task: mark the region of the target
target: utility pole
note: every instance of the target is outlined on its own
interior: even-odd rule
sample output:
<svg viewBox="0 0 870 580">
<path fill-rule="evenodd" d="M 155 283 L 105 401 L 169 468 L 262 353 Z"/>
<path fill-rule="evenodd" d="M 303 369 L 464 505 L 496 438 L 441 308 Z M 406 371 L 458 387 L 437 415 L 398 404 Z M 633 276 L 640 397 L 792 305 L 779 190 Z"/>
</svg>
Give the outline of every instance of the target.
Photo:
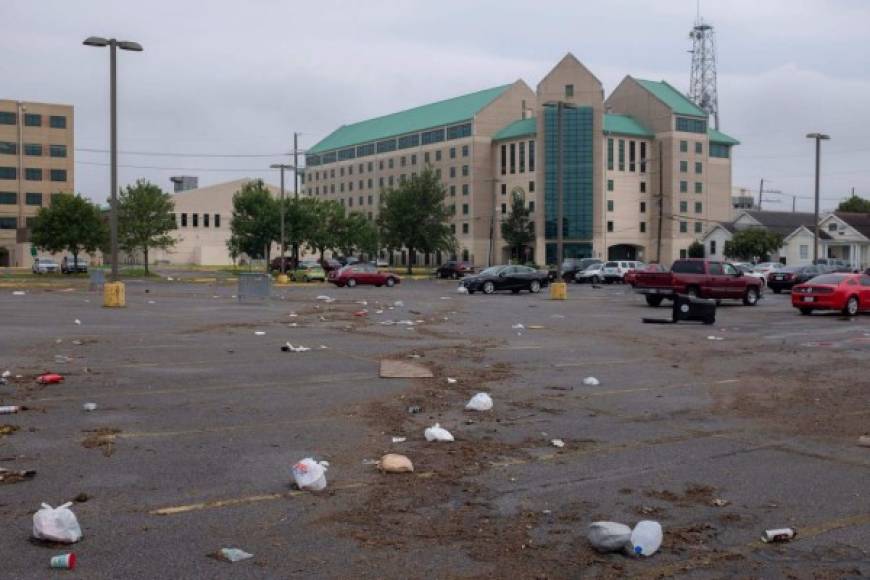
<svg viewBox="0 0 870 580">
<path fill-rule="evenodd" d="M 814 258 L 813 263 L 817 263 L 818 258 L 819 232 L 820 178 L 820 164 L 821 140 L 830 140 L 830 136 L 822 133 L 812 133 L 805 136 L 815 140 L 815 187 L 814 222 L 814 248 L 813 254 Z"/>
<path fill-rule="evenodd" d="M 657 247 L 656 262 L 661 264 L 662 229 L 663 227 L 663 199 L 664 195 L 663 166 L 663 153 L 662 142 L 659 141 L 658 161 L 659 177 L 658 213 L 657 240 Z"/>
<path fill-rule="evenodd" d="M 761 178 L 760 182 L 759 191 L 759 199 L 758 206 L 759 210 L 762 210 L 763 201 L 764 183 L 764 178 Z"/>
<path fill-rule="evenodd" d="M 294 200 L 298 200 L 299 195 L 298 192 L 298 183 L 299 181 L 298 177 L 299 173 L 298 166 L 298 140 L 299 132 L 293 132 L 293 165 L 294 185 L 293 190 L 294 196 Z M 299 249 L 298 244 L 294 242 L 293 247 L 293 252 L 294 264 L 298 264 L 299 256 Z"/>
</svg>

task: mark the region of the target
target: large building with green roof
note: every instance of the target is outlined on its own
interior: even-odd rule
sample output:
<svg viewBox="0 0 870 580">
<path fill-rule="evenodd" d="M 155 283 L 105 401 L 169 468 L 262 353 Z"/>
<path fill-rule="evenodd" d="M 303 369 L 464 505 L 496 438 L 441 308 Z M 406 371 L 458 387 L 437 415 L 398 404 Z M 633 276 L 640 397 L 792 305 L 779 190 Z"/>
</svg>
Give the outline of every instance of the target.
<svg viewBox="0 0 870 580">
<path fill-rule="evenodd" d="M 457 239 L 457 257 L 481 266 L 517 259 L 555 265 L 561 258 L 588 257 L 669 262 L 686 255 L 688 247 L 716 223 L 731 219 L 731 148 L 739 143 L 724 133 L 709 128 L 707 114 L 668 82 L 637 79 L 627 75 L 606 99 L 601 82 L 570 53 L 533 90 L 522 80 L 339 127 L 307 151 L 304 192 L 313 197 L 339 201 L 348 211 L 361 212 L 375 220 L 382 191 L 412 179 L 429 166 L 445 186 L 446 202 L 454 209 L 451 225 Z M 499 224 L 508 217 L 513 196 L 521 196 L 535 221 L 536 241 L 519 255 L 502 240 Z M 414 263 L 432 265 L 453 256 L 417 255 Z M 400 251 L 385 257 L 400 265 L 412 258 Z"/>
</svg>

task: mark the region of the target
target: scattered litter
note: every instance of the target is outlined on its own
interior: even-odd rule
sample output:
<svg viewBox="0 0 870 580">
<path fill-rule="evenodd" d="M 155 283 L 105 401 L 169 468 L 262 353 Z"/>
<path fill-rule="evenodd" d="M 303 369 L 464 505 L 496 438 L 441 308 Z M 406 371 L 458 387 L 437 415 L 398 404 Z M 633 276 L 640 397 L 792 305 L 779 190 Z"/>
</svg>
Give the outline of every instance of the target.
<svg viewBox="0 0 870 580">
<path fill-rule="evenodd" d="M 564 319 L 565 317 L 564 315 L 558 314 L 555 314 L 551 315 L 551 318 L 558 319 Z"/>
<path fill-rule="evenodd" d="M 71 357 L 64 355 L 55 355 L 54 359 L 56 363 L 60 364 L 64 364 L 72 361 L 72 357 Z"/>
<path fill-rule="evenodd" d="M 418 414 L 422 412 L 423 410 L 421 406 L 416 405 L 412 405 L 407 408 L 407 412 L 411 414 Z"/>
<path fill-rule="evenodd" d="M 382 378 L 431 378 L 434 376 L 431 370 L 422 365 L 406 361 L 390 359 L 382 359 L 380 362 L 380 371 L 379 376 Z"/>
<path fill-rule="evenodd" d="M 468 294 L 468 291 L 466 287 L 461 285 L 459 287 L 458 285 L 456 292 L 460 294 Z"/>
<path fill-rule="evenodd" d="M 662 541 L 662 530 L 661 526 L 658 522 L 649 520 L 645 520 L 638 522 L 631 533 L 630 541 L 634 555 L 647 557 L 652 555 L 660 548 Z"/>
<path fill-rule="evenodd" d="M 25 295 L 27 293 L 24 291 L 14 291 L 13 290 L 12 295 L 19 296 Z"/>
<path fill-rule="evenodd" d="M 83 406 L 83 410 L 87 412 L 91 412 L 97 410 L 97 407 L 98 408 L 96 403 L 84 403 Z"/>
<path fill-rule="evenodd" d="M 455 384 L 457 383 L 457 379 L 449 377 L 448 376 L 446 380 L 448 384 Z"/>
<path fill-rule="evenodd" d="M 331 303 L 335 301 L 335 299 L 329 296 L 324 295 L 316 296 L 316 300 L 321 301 L 328 303 Z"/>
<path fill-rule="evenodd" d="M 594 549 L 601 552 L 612 552 L 624 550 L 631 544 L 631 539 L 632 531 L 630 527 L 624 524 L 614 522 L 602 521 L 597 522 L 593 522 L 589 527 L 587 538 Z"/>
<path fill-rule="evenodd" d="M 74 569 L 76 564 L 76 557 L 74 553 L 53 556 L 50 561 L 50 567 L 56 569 Z"/>
<path fill-rule="evenodd" d="M 83 503 L 87 502 L 90 498 L 90 496 L 86 493 L 81 493 L 77 494 L 75 498 L 73 498 L 73 502 L 78 503 Z"/>
<path fill-rule="evenodd" d="M 36 378 L 37 382 L 43 384 L 56 384 L 64 381 L 64 377 L 62 375 L 54 373 L 46 373 Z"/>
<path fill-rule="evenodd" d="M 720 341 L 724 340 L 724 337 L 718 337 L 713 335 L 709 335 L 708 337 L 707 335 L 707 340 L 716 341 Z"/>
<path fill-rule="evenodd" d="M 731 503 L 727 500 L 719 498 L 715 498 L 711 502 L 713 506 L 718 507 L 724 507 L 730 504 Z"/>
<path fill-rule="evenodd" d="M 174 278 L 172 277 L 167 277 L 166 280 L 169 281 L 174 281 Z"/>
<path fill-rule="evenodd" d="M 45 503 L 41 503 L 41 509 L 36 512 L 33 517 L 33 537 L 37 539 L 63 543 L 74 543 L 80 540 L 82 536 L 81 529 L 75 515 L 69 508 L 73 504 L 69 502 L 55 508 Z"/>
<path fill-rule="evenodd" d="M 379 309 L 375 311 L 375 314 L 383 314 L 384 310 L 383 309 Z"/>
<path fill-rule="evenodd" d="M 82 324 L 80 320 L 79 319 L 75 319 L 74 322 L 76 325 L 80 325 Z"/>
<path fill-rule="evenodd" d="M 6 370 L 4 371 L 3 372 L 1 376 L 0 374 L 0 377 L 5 378 L 9 378 L 7 377 L 11 376 L 11 371 L 7 370 Z"/>
<path fill-rule="evenodd" d="M 864 447 L 870 447 L 870 436 L 866 435 L 862 436 L 860 436 L 858 440 L 858 445 Z"/>
<path fill-rule="evenodd" d="M 600 381 L 596 378 L 591 376 L 583 379 L 583 384 L 589 386 L 596 386 L 600 385 Z"/>
<path fill-rule="evenodd" d="M 267 333 L 264 331 L 256 331 L 253 333 L 257 336 L 263 336 Z"/>
<path fill-rule="evenodd" d="M 0 436 L 6 436 L 11 434 L 19 430 L 19 427 L 16 425 L 3 424 L 5 425 L 0 425 Z"/>
<path fill-rule="evenodd" d="M 413 465 L 410 459 L 404 455 L 396 454 L 385 454 L 377 464 L 379 470 L 385 473 L 409 473 L 414 471 Z"/>
<path fill-rule="evenodd" d="M 292 469 L 292 473 L 297 487 L 302 490 L 319 491 L 324 489 L 327 484 L 325 473 L 329 465 L 327 461 L 318 462 L 310 458 L 306 458 L 293 465 Z"/>
<path fill-rule="evenodd" d="M 530 325 L 529 324 L 528 329 L 533 330 L 538 330 L 543 329 L 546 327 L 544 325 L 540 325 L 536 324 L 534 325 Z"/>
<path fill-rule="evenodd" d="M 565 442 L 561 439 L 552 439 L 550 442 L 552 446 L 559 448 L 564 448 L 565 446 Z"/>
<path fill-rule="evenodd" d="M 421 358 L 421 355 L 415 353 L 407 355 L 408 358 L 417 359 Z"/>
<path fill-rule="evenodd" d="M 24 480 L 33 478 L 36 474 L 36 470 L 12 470 L 0 468 L 0 483 L 7 484 L 13 484 Z"/>
<path fill-rule="evenodd" d="M 443 300 L 451 300 L 451 297 L 445 296 L 441 296 L 440 299 Z"/>
<path fill-rule="evenodd" d="M 392 439 L 392 443 L 402 443 L 406 441 L 408 439 L 405 437 L 393 436 Z"/>
<path fill-rule="evenodd" d="M 18 412 L 23 409 L 19 406 L 13 406 L 0 406 L 0 415 L 5 414 L 13 414 Z"/>
<path fill-rule="evenodd" d="M 293 323 L 289 323 L 287 326 L 291 328 L 294 328 L 298 327 L 298 324 L 294 322 Z"/>
<path fill-rule="evenodd" d="M 433 426 L 425 429 L 424 434 L 427 441 L 431 442 L 435 441 L 442 442 L 450 442 L 454 441 L 454 438 L 450 432 L 443 428 L 437 423 Z"/>
<path fill-rule="evenodd" d="M 216 559 L 230 563 L 233 563 L 253 558 L 253 554 L 248 553 L 238 548 L 223 548 L 211 555 Z"/>
<path fill-rule="evenodd" d="M 288 315 L 291 319 L 292 318 L 298 317 L 298 314 L 294 312 L 292 312 Z"/>
<path fill-rule="evenodd" d="M 359 304 L 363 306 L 367 306 L 368 302 L 365 300 L 358 300 L 360 301 L 355 301 L 356 304 Z"/>
<path fill-rule="evenodd" d="M 519 323 L 512 325 L 512 329 L 516 330 L 520 330 L 525 329 L 525 326 L 523 324 Z"/>
<path fill-rule="evenodd" d="M 70 342 L 74 345 L 79 346 L 83 344 L 84 343 L 80 340 L 78 339 L 74 339 Z"/>
<path fill-rule="evenodd" d="M 147 303 L 151 305 L 155 304 L 157 303 L 153 300 L 148 300 Z"/>
<path fill-rule="evenodd" d="M 493 407 L 493 400 L 489 394 L 480 392 L 474 395 L 465 406 L 465 410 L 482 411 L 490 411 Z"/>
<path fill-rule="evenodd" d="M 299 346 L 295 346 L 288 342 L 280 348 L 282 352 L 306 352 L 311 350 L 311 348 L 300 345 Z"/>
<path fill-rule="evenodd" d="M 400 301 L 395 301 L 393 305 L 399 308 L 404 307 L 404 305 L 403 301 L 402 301 L 398 300 Z"/>
<path fill-rule="evenodd" d="M 783 528 L 779 529 L 774 529 L 766 530 L 762 535 L 762 541 L 766 543 L 783 542 L 787 542 L 794 538 L 796 534 L 796 530 L 792 528 Z"/>
<path fill-rule="evenodd" d="M 319 349 L 324 350 L 328 349 L 329 347 L 321 344 L 320 346 L 319 344 Z"/>
<path fill-rule="evenodd" d="M 82 442 L 82 446 L 89 449 L 101 448 L 104 456 L 109 458 L 114 452 L 114 447 L 116 436 L 121 430 L 114 428 L 96 428 L 98 429 L 85 430 L 86 433 L 91 433 Z"/>
</svg>

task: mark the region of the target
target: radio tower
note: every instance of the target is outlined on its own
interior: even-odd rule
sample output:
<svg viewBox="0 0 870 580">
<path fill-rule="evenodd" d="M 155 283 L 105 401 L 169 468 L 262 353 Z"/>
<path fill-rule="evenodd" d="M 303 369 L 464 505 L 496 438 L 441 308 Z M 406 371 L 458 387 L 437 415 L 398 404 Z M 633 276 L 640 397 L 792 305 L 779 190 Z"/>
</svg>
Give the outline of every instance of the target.
<svg viewBox="0 0 870 580">
<path fill-rule="evenodd" d="M 705 23 L 700 16 L 700 8 L 698 8 L 695 24 L 689 35 L 692 40 L 692 62 L 690 78 L 689 98 L 699 107 L 708 113 L 718 131 L 719 117 L 717 85 L 715 36 L 713 26 Z"/>
</svg>

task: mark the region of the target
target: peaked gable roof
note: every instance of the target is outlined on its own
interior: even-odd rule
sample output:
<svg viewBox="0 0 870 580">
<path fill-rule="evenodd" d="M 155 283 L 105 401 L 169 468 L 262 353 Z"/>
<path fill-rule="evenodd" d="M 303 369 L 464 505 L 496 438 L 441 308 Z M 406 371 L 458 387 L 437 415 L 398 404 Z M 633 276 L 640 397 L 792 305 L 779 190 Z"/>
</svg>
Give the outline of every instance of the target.
<svg viewBox="0 0 870 580">
<path fill-rule="evenodd" d="M 866 237 L 870 239 L 870 213 L 844 212 L 836 211 L 832 214 L 837 217 Z"/>
<path fill-rule="evenodd" d="M 772 211 L 750 210 L 745 210 L 740 212 L 749 216 L 767 229 L 781 234 L 785 236 L 789 235 L 796 229 L 802 226 L 812 228 L 814 223 L 814 213 Z"/>
<path fill-rule="evenodd" d="M 655 81 L 639 79 L 633 79 L 642 87 L 671 109 L 676 114 L 708 118 L 707 113 L 696 105 L 684 95 L 665 81 Z"/>
<path fill-rule="evenodd" d="M 604 116 L 604 132 L 643 137 L 654 137 L 653 133 L 638 121 L 632 117 L 628 115 L 606 113 Z"/>
<path fill-rule="evenodd" d="M 509 84 L 495 87 L 428 104 L 383 116 L 370 119 L 347 125 L 343 125 L 308 150 L 309 153 L 318 153 L 364 143 L 420 130 L 452 124 L 471 119 L 474 115 L 500 96 L 513 85 Z"/>
</svg>

